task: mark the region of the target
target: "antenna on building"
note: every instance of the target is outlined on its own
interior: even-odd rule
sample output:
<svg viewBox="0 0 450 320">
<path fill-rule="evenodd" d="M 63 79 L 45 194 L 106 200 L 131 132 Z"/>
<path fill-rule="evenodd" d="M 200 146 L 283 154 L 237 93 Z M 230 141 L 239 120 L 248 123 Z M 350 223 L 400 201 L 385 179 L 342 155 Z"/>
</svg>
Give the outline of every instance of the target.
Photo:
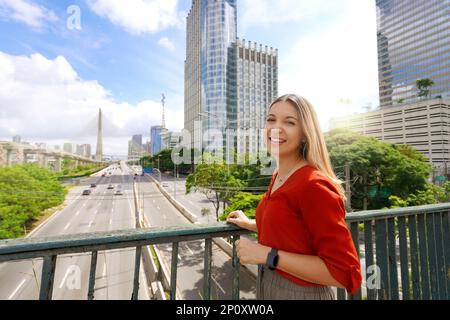
<svg viewBox="0 0 450 320">
<path fill-rule="evenodd" d="M 165 96 L 163 92 L 162 94 L 162 100 L 161 98 L 162 106 L 162 128 L 165 128 Z"/>
</svg>

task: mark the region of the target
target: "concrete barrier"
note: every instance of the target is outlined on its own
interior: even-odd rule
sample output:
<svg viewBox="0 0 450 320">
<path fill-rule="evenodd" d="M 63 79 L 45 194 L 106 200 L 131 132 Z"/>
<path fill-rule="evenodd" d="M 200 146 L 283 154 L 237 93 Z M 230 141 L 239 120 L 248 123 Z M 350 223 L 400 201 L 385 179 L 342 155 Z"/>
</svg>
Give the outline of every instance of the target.
<svg viewBox="0 0 450 320">
<path fill-rule="evenodd" d="M 143 268 L 154 299 L 159 300 L 166 300 L 165 290 L 163 289 L 170 290 L 170 273 L 167 268 L 166 263 L 156 245 L 142 247 L 142 252 Z M 136 220 L 137 228 L 149 228 L 150 224 L 147 218 L 143 213 L 142 210 L 139 206 L 139 195 L 136 182 L 134 182 L 133 187 L 136 209 Z M 181 295 L 177 289 L 176 296 L 177 300 L 181 300 Z M 153 258 L 157 259 L 159 265 L 159 269 L 156 265 Z M 150 247 L 152 248 L 156 255 L 156 257 L 153 256 Z"/>
<path fill-rule="evenodd" d="M 191 223 L 196 224 L 198 223 L 198 219 L 196 215 L 191 212 L 182 205 L 169 194 L 153 176 L 146 174 L 147 176 L 151 178 L 161 192 L 176 209 L 186 217 Z"/>
</svg>

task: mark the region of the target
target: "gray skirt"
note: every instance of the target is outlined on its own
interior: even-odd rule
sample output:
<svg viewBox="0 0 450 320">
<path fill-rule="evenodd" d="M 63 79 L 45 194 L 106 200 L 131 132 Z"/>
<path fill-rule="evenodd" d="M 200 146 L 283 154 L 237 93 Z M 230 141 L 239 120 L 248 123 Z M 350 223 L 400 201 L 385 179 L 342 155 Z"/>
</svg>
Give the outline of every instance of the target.
<svg viewBox="0 0 450 320">
<path fill-rule="evenodd" d="M 334 292 L 331 287 L 323 286 L 302 286 L 288 280 L 281 276 L 275 271 L 270 270 L 265 266 L 259 265 L 258 270 L 257 291 L 256 300 L 335 300 Z"/>
</svg>

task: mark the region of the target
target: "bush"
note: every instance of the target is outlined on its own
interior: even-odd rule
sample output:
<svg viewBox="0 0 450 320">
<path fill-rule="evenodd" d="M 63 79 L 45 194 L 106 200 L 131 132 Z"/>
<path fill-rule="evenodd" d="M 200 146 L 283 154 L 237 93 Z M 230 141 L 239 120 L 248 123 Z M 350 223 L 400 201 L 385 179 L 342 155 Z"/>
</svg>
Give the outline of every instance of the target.
<svg viewBox="0 0 450 320">
<path fill-rule="evenodd" d="M 230 201 L 230 206 L 225 209 L 223 214 L 219 218 L 219 220 L 224 221 L 228 215 L 230 213 L 234 211 L 240 210 L 244 212 L 249 218 L 254 219 L 255 217 L 256 208 L 264 195 L 255 195 L 248 193 L 240 193 L 233 197 Z"/>
<path fill-rule="evenodd" d="M 67 190 L 58 182 L 57 175 L 45 169 L 32 164 L 10 167 L 4 167 L 0 168 L 0 239 L 20 237 L 25 234 L 26 227 L 30 225 L 39 218 L 44 210 L 59 205 L 64 201 Z"/>
</svg>

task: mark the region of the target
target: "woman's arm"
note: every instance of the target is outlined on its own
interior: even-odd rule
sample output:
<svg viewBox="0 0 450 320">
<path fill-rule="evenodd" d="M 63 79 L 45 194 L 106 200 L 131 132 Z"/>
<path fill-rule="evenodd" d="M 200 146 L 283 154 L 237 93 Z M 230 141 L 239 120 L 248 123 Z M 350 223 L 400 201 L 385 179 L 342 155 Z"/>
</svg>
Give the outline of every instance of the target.
<svg viewBox="0 0 450 320">
<path fill-rule="evenodd" d="M 307 255 L 284 252 L 285 251 L 278 251 L 279 259 L 277 268 L 298 278 L 312 283 L 343 288 L 345 287 L 334 278 L 329 271 L 324 262 L 320 257 L 316 256 Z M 241 263 L 244 264 L 266 264 L 267 256 L 271 249 L 271 248 L 248 240 L 244 238 L 237 241 L 237 254 Z"/>
<path fill-rule="evenodd" d="M 341 288 L 345 287 L 334 279 L 323 260 L 320 257 L 316 256 L 297 254 L 280 251 L 278 252 L 279 258 L 277 268 L 296 277 L 309 282 L 329 286 L 333 286 Z"/>
</svg>

